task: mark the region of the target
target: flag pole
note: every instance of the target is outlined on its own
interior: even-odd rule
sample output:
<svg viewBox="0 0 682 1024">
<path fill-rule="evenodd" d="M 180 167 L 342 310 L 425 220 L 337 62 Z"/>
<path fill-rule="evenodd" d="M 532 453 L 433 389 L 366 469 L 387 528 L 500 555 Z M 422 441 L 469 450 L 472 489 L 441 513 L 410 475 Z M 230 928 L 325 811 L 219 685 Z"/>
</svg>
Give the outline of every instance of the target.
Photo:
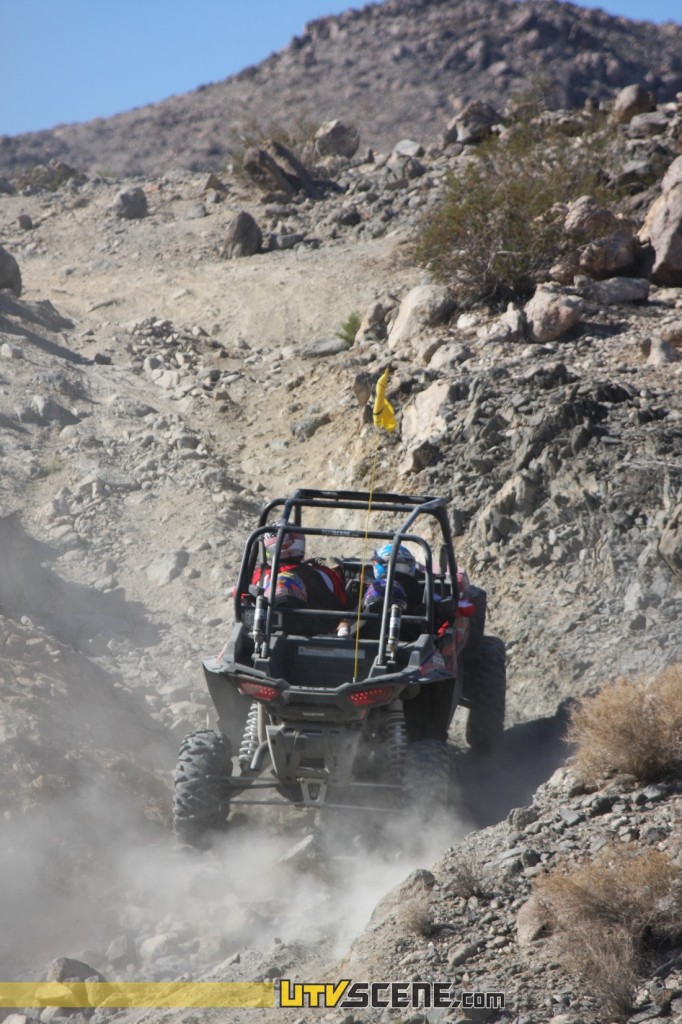
<svg viewBox="0 0 682 1024">
<path fill-rule="evenodd" d="M 388 431 L 394 431 L 397 425 L 393 408 L 386 398 L 385 393 L 390 369 L 386 367 L 376 384 L 376 396 L 373 408 L 373 422 L 376 429 L 376 441 L 372 463 L 372 469 L 367 509 L 365 531 L 361 561 L 360 582 L 355 637 L 355 648 L 353 682 L 357 682 L 359 657 L 360 628 L 362 601 L 365 583 L 365 570 L 370 517 L 372 504 L 379 447 L 382 428 Z"/>
</svg>

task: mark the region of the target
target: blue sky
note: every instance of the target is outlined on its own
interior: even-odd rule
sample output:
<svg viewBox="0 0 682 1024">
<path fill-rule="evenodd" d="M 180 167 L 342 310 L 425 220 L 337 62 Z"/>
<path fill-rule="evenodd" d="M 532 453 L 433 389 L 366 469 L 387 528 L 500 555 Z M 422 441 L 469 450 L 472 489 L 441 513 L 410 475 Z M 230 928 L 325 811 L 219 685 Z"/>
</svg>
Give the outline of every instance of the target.
<svg viewBox="0 0 682 1024">
<path fill-rule="evenodd" d="M 204 83 L 218 81 L 282 48 L 311 19 L 365 5 L 351 0 L 101 0 L 0 0 L 1 47 L 0 52 L 0 135 L 12 135 L 113 114 L 191 90 Z M 580 6 L 595 7 L 636 19 L 682 22 L 682 0 L 603 0 L 599 4 L 582 0 Z"/>
</svg>

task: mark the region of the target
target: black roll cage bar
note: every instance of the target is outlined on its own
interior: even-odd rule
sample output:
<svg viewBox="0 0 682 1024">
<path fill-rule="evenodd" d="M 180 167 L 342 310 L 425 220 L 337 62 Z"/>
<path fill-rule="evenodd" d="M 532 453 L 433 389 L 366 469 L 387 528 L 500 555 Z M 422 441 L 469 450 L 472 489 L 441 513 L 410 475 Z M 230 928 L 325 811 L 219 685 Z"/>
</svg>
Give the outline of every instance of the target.
<svg viewBox="0 0 682 1024">
<path fill-rule="evenodd" d="M 275 580 L 278 575 L 283 538 L 290 525 L 306 536 L 322 536 L 367 538 L 393 542 L 386 576 L 386 588 L 390 598 L 383 604 L 379 645 L 379 663 L 383 663 L 388 631 L 391 601 L 399 545 L 405 541 L 419 545 L 425 553 L 424 566 L 426 575 L 424 616 L 404 616 L 405 621 L 427 619 L 429 631 L 433 632 L 434 618 L 433 565 L 431 548 L 424 539 L 409 532 L 413 523 L 422 514 L 432 515 L 439 524 L 443 540 L 440 563 L 441 577 L 447 572 L 452 582 L 453 595 L 456 596 L 457 567 L 445 499 L 441 497 L 402 495 L 383 492 L 337 491 L 298 489 L 290 497 L 274 499 L 265 506 L 260 515 L 258 528 L 249 535 L 244 551 L 234 598 L 235 620 L 242 622 L 242 597 L 248 593 L 261 537 L 273 531 L 274 523 L 267 520 L 274 509 L 283 509 L 278 521 L 276 542 L 270 564 L 261 555 L 261 582 L 266 569 L 270 569 L 270 579 Z M 301 521 L 303 508 L 402 513 L 407 517 L 396 531 L 345 530 L 319 527 L 304 527 Z M 273 623 L 273 604 L 268 600 L 264 642 L 269 644 Z M 339 618 L 339 611 L 303 609 L 296 613 Z M 259 597 L 263 592 L 262 583 L 258 584 Z M 365 613 L 361 613 L 361 618 L 370 617 Z"/>
</svg>

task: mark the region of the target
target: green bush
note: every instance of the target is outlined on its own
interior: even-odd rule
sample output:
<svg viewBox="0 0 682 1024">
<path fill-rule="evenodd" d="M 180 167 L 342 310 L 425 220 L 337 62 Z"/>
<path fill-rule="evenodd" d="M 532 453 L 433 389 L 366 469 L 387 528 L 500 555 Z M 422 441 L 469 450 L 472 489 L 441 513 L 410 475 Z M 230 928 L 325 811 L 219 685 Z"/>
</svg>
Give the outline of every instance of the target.
<svg viewBox="0 0 682 1024">
<path fill-rule="evenodd" d="M 349 315 L 347 319 L 342 323 L 336 332 L 336 336 L 346 342 L 349 346 L 353 345 L 355 338 L 360 327 L 362 320 L 360 315 L 357 311 L 353 311 Z"/>
<path fill-rule="evenodd" d="M 533 120 L 519 123 L 475 149 L 463 167 L 449 176 L 442 204 L 423 227 L 417 244 L 416 257 L 440 280 L 451 286 L 462 309 L 481 303 L 498 304 L 529 297 L 567 245 L 575 248 L 575 241 L 565 240 L 562 229 L 563 210 L 560 206 L 588 193 L 607 205 L 618 199 L 615 191 L 605 182 L 604 163 L 617 141 L 614 130 L 600 125 L 598 120 L 586 125 L 584 134 L 569 138 L 550 117 L 541 115 Z"/>
</svg>

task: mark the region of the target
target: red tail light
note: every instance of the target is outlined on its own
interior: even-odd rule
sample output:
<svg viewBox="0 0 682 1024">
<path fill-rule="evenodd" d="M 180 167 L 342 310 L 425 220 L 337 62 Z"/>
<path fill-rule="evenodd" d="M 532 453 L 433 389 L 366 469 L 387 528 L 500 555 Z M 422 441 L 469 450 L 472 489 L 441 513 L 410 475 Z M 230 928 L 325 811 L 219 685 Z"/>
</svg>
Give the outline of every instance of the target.
<svg viewBox="0 0 682 1024">
<path fill-rule="evenodd" d="M 279 695 L 279 691 L 274 687 L 242 678 L 238 678 L 237 683 L 239 690 L 247 696 L 267 702 L 272 701 Z"/>
<path fill-rule="evenodd" d="M 365 690 L 354 692 L 347 695 L 347 699 L 356 707 L 364 707 L 378 705 L 385 703 L 391 699 L 394 689 L 392 686 L 380 686 Z"/>
</svg>

